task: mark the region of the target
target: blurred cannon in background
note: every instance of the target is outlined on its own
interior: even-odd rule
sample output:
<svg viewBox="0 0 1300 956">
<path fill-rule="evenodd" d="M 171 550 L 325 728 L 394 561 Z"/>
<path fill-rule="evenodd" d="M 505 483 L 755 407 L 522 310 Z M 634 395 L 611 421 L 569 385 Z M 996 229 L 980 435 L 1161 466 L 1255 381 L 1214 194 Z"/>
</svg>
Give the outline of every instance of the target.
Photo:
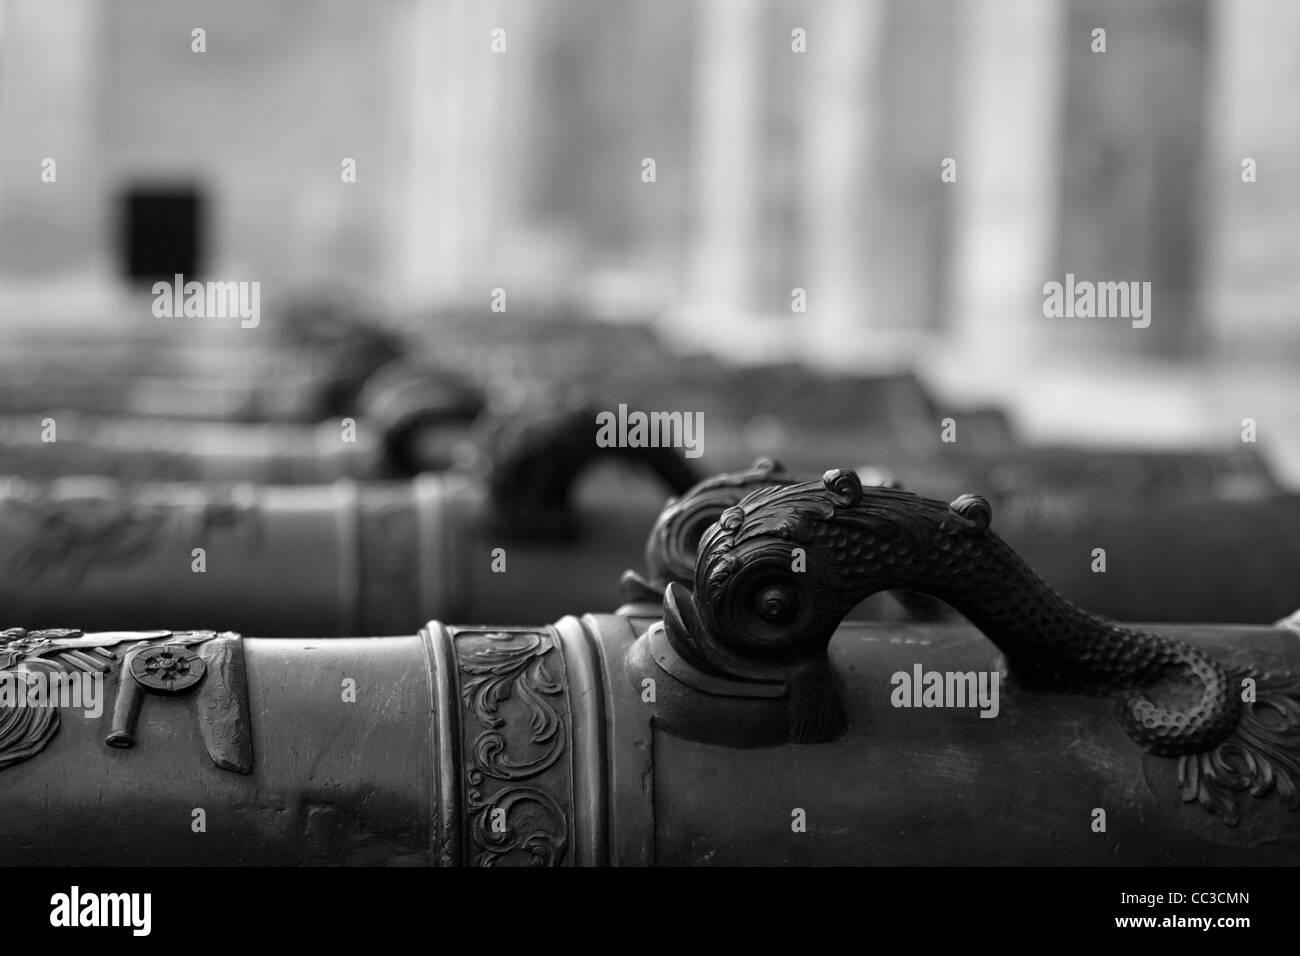
<svg viewBox="0 0 1300 956">
<path fill-rule="evenodd" d="M 893 463 L 943 460 L 957 448 L 988 457 L 1009 453 L 1022 443 L 1009 415 L 1003 408 L 952 401 L 936 393 L 912 367 L 833 373 L 795 360 L 747 363 L 702 352 L 687 351 L 665 339 L 651 320 L 618 324 L 556 309 L 537 317 L 492 316 L 491 322 L 457 313 L 441 313 L 429 321 L 437 328 L 437 349 L 429 354 L 465 373 L 488 393 L 543 394 L 567 383 L 581 383 L 586 392 L 637 408 L 699 412 L 705 421 L 702 466 L 706 472 L 741 469 L 759 455 L 777 455 L 790 466 L 813 467 L 831 454 L 867 452 L 867 457 Z M 951 416 L 961 424 L 959 447 L 942 441 L 943 421 Z"/>
<path fill-rule="evenodd" d="M 46 484 L 13 480 L 0 500 L 0 595 L 12 619 L 32 627 L 58 627 L 74 620 L 102 630 L 126 627 L 144 603 L 164 626 L 190 627 L 203 620 L 246 631 L 282 636 L 401 632 L 402 621 L 455 613 L 491 620 L 527 612 L 544 619 L 564 606 L 615 607 L 619 572 L 644 566 L 647 576 L 627 575 L 621 592 L 631 614 L 657 606 L 668 583 L 686 581 L 699 537 L 721 513 L 754 490 L 797 479 L 766 461 L 743 473 L 717 475 L 693 486 L 687 464 L 669 450 L 623 457 L 642 466 L 640 474 L 593 467 L 608 458 L 568 453 L 537 423 L 515 452 L 478 477 L 456 472 L 422 475 L 409 482 L 337 482 L 331 485 L 277 486 L 169 483 L 137 486 L 69 479 Z M 1115 618 L 1160 621 L 1270 621 L 1300 605 L 1300 536 L 1300 497 L 1280 492 L 1228 498 L 1192 478 L 1216 473 L 1210 462 L 1171 471 L 1183 476 L 1182 485 L 1152 499 L 1129 497 L 1122 468 L 1108 478 L 1104 466 L 1080 467 L 1076 486 L 1002 488 L 989 498 L 1004 535 L 1066 597 Z M 930 620 L 950 615 L 932 599 L 881 594 L 853 612 L 859 619 Z M 864 467 L 859 473 L 868 484 L 895 485 L 890 470 Z M 661 510 L 663 489 L 679 495 Z M 562 433 L 580 419 L 560 416 Z M 980 487 L 957 476 L 952 484 Z"/>
<path fill-rule="evenodd" d="M 1016 483 L 1002 484 L 986 498 L 997 518 L 1000 535 L 1029 561 L 1047 582 L 1072 601 L 1114 618 L 1145 621 L 1272 622 L 1300 604 L 1300 496 L 1274 489 L 1249 458 L 1240 461 L 1192 454 L 1118 456 L 1111 468 L 1106 457 L 1069 449 L 1042 449 L 1041 458 L 1027 450 L 1015 460 Z M 721 513 L 758 489 L 795 484 L 802 478 L 763 458 L 747 470 L 709 477 L 663 510 L 648 538 L 644 556 L 645 573 L 629 572 L 622 579 L 628 611 L 640 613 L 658 604 L 670 583 L 689 584 L 699 539 Z M 950 617 L 953 613 L 930 598 L 895 593 L 890 602 L 881 593 L 853 615 L 865 619 L 926 620 Z M 890 469 L 865 467 L 857 471 L 865 485 L 901 487 Z M 975 470 L 950 476 L 945 486 L 964 488 L 953 499 L 983 486 Z M 1135 475 L 1160 487 L 1158 495 L 1135 494 Z M 1025 479 L 1056 476 L 1050 486 Z"/>
<path fill-rule="evenodd" d="M 33 627 L 57 627 L 74 618 L 102 630 L 126 626 L 144 603 L 171 626 L 187 627 L 198 620 L 220 620 L 227 627 L 279 636 L 401 632 L 412 621 L 452 612 L 485 619 L 528 611 L 544 619 L 578 603 L 613 607 L 617 602 L 617 572 L 634 562 L 666 493 L 683 493 L 696 481 L 696 474 L 674 449 L 607 449 L 598 456 L 589 440 L 574 450 L 574 428 L 589 438 L 590 413 L 583 411 L 532 415 L 528 425 L 493 434 L 492 454 L 479 475 L 425 473 L 408 482 L 339 482 L 296 486 L 217 483 L 128 484 L 107 479 L 71 478 L 42 483 L 12 478 L 0 499 L 0 593 L 14 619 Z"/>
<path fill-rule="evenodd" d="M 0 324 L 0 410 L 9 413 L 45 413 L 62 410 L 102 414 L 248 422 L 308 422 L 327 417 L 357 414 L 368 383 L 374 399 L 376 372 L 388 370 L 378 381 L 391 389 L 397 375 L 416 375 L 408 359 L 413 345 L 374 314 L 342 300 L 323 298 L 294 301 L 252 333 L 122 318 L 113 324 L 61 323 L 49 329 L 26 322 Z M 440 378 L 463 393 L 458 400 L 479 409 L 483 401 L 461 377 L 431 361 L 419 374 Z"/>
<path fill-rule="evenodd" d="M 98 416 L 70 410 L 0 415 L 0 472 L 38 479 L 75 475 L 99 475 L 128 480 L 241 481 L 275 484 L 320 483 L 344 477 L 371 479 L 407 477 L 422 471 L 442 471 L 454 466 L 460 443 L 472 442 L 485 404 L 481 392 L 455 377 L 398 363 L 375 373 L 360 395 L 356 415 L 312 423 L 198 421 L 136 416 Z"/>
<path fill-rule="evenodd" d="M 1128 620 L 1269 621 L 1299 604 L 1300 509 L 1252 444 L 1218 450 L 1152 451 L 1024 445 L 1001 410 L 947 404 L 911 372 L 826 375 L 796 364 L 743 366 L 704 356 L 674 355 L 648 328 L 577 325 L 599 331 L 553 339 L 555 328 L 527 330 L 516 344 L 479 353 L 451 333 L 439 355 L 458 375 L 431 375 L 418 355 L 371 373 L 358 395 L 357 442 L 343 442 L 340 423 L 294 424 L 59 418 L 59 442 L 43 443 L 35 415 L 9 416 L 0 423 L 0 469 L 33 478 L 92 472 L 131 480 L 218 482 L 208 487 L 119 487 L 77 503 L 78 491 L 25 492 L 7 500 L 7 551 L 23 555 L 53 527 L 79 528 L 90 514 L 154 514 L 153 522 L 174 528 L 140 551 L 130 568 L 68 576 L 53 563 L 12 558 L 27 570 L 11 579 L 14 618 L 38 627 L 67 623 L 66 603 L 76 599 L 77 620 L 91 627 L 129 626 L 128 609 L 163 580 L 186 627 L 221 618 L 225 626 L 267 634 L 383 632 L 403 628 L 408 615 L 447 616 L 446 607 L 485 612 L 502 605 L 546 619 L 572 606 L 614 606 L 618 572 L 637 563 L 647 531 L 660 513 L 661 492 L 604 481 L 573 511 L 566 507 L 576 473 L 605 454 L 594 443 L 596 395 L 645 408 L 698 410 L 704 415 L 703 471 L 728 472 L 763 451 L 777 452 L 794 475 L 829 457 L 850 454 L 926 495 L 952 499 L 972 488 L 986 489 L 1003 532 L 1067 597 Z M 615 451 L 626 459 L 645 453 L 666 489 L 684 492 L 697 477 L 679 456 L 626 447 Z M 866 618 L 923 619 L 942 613 L 932 602 L 878 597 L 855 613 Z M 463 465 L 467 451 L 480 477 L 383 487 L 369 482 Z M 187 557 L 201 537 L 238 556 L 193 575 Z M 247 512 L 258 515 L 261 539 L 219 524 Z M 227 481 L 270 485 L 238 492 L 244 508 L 232 506 Z M 495 547 L 506 548 L 508 572 L 491 571 Z M 942 440 L 946 419 L 958 423 L 960 441 Z M 340 476 L 362 484 L 324 487 Z"/>
<path fill-rule="evenodd" d="M 459 377 L 399 361 L 372 374 L 358 397 L 356 415 L 310 423 L 197 421 L 137 416 L 98 416 L 74 411 L 0 415 L 0 472 L 42 479 L 73 475 L 99 475 L 129 480 L 238 481 L 278 484 L 322 483 L 342 477 L 369 479 L 408 477 L 419 472 L 447 470 L 470 451 L 474 440 L 496 427 L 484 414 L 485 402 L 482 392 Z"/>
<path fill-rule="evenodd" d="M 1008 417 L 999 409 L 941 403 L 911 371 L 827 375 L 794 362 L 748 366 L 672 349 L 647 325 L 618 326 L 549 313 L 534 324 L 493 319 L 501 338 L 484 342 L 481 324 L 443 313 L 433 320 L 443 331 L 435 346 L 413 334 L 407 356 L 371 370 L 348 399 L 316 405 L 356 419 L 356 442 L 346 442 L 338 419 L 321 422 L 324 412 L 301 422 L 225 420 L 222 401 L 207 402 L 209 422 L 189 403 L 160 398 L 149 414 L 114 414 L 114 389 L 135 387 L 125 371 L 109 385 L 103 401 L 60 404 L 49 391 L 36 388 L 15 405 L 0 402 L 0 471 L 34 477 L 88 474 L 159 480 L 244 480 L 286 484 L 340 478 L 402 477 L 455 464 L 460 442 L 480 440 L 509 420 L 529 421 L 537 409 L 572 408 L 599 395 L 608 405 L 699 414 L 703 422 L 701 467 L 707 472 L 741 468 L 759 454 L 778 454 L 790 464 L 813 463 L 844 449 L 869 448 L 872 458 L 910 469 L 930 461 L 940 466 L 953 452 L 940 438 L 941 421 L 953 414 L 962 422 L 961 454 L 1006 455 L 1019 445 Z M 186 343 L 192 359 L 221 362 L 222 340 Z M 230 386 L 219 378 L 179 377 L 167 381 L 182 389 Z M 334 333 L 297 336 L 304 341 L 342 341 L 352 327 L 344 322 Z M 60 354 L 49 339 L 41 344 L 42 354 Z M 47 417 L 57 426 L 57 442 L 50 441 Z M 93 355 L 80 358 L 93 368 Z"/>
</svg>

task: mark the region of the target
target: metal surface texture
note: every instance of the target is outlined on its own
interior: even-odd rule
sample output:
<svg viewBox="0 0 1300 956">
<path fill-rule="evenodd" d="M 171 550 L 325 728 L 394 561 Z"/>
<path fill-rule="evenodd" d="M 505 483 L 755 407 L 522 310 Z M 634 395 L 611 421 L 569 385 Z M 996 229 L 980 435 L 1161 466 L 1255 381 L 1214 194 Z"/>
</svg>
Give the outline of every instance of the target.
<svg viewBox="0 0 1300 956">
<path fill-rule="evenodd" d="M 647 494 L 641 502 L 619 491 L 577 497 L 597 461 L 564 457 L 543 427 L 507 444 L 489 482 L 458 472 L 424 473 L 408 481 L 364 482 L 343 479 L 327 484 L 292 486 L 216 483 L 133 484 L 73 477 L 52 482 L 9 480 L 0 491 L 0 590 L 10 613 L 32 627 L 56 627 L 72 621 L 89 629 L 129 628 L 142 606 L 168 625 L 201 627 L 216 619 L 233 630 L 279 637 L 399 633 L 421 619 L 493 619 L 504 606 L 523 619 L 551 619 L 574 607 L 616 605 L 618 568 L 632 563 L 658 510 L 659 491 L 649 492 L 655 481 L 667 481 L 665 491 L 682 492 L 694 476 L 669 448 L 636 462 Z M 549 457 L 550 468 L 532 471 L 515 464 Z M 523 510 L 534 518 L 516 521 Z"/>
</svg>

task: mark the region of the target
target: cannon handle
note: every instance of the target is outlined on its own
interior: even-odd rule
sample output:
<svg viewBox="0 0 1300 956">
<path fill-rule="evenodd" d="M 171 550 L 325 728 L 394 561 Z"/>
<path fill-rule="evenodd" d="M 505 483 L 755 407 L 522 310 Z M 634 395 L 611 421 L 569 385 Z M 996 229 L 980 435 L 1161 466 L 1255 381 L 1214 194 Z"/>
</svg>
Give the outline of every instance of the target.
<svg viewBox="0 0 1300 956">
<path fill-rule="evenodd" d="M 645 550 L 645 576 L 629 570 L 620 578 L 624 599 L 629 603 L 661 603 L 668 586 L 673 583 L 690 585 L 694 577 L 699 544 L 705 533 L 725 512 L 753 492 L 764 488 L 793 485 L 805 480 L 790 473 L 775 459 L 763 455 L 749 469 L 715 475 L 701 481 L 682 496 L 669 499 L 648 535 Z M 892 595 L 910 619 L 919 621 L 940 619 L 946 611 L 940 603 L 923 595 L 901 590 Z M 865 485 L 902 489 L 902 485 L 888 469 L 865 465 L 855 471 Z"/>
<path fill-rule="evenodd" d="M 665 594 L 663 624 L 646 636 L 640 662 L 650 660 L 706 697 L 786 701 L 779 725 L 771 704 L 764 704 L 757 739 L 813 743 L 836 739 L 848 730 L 827 650 L 845 615 L 867 596 L 882 590 L 907 589 L 938 598 L 963 614 L 999 648 L 1019 685 L 1031 692 L 1115 697 L 1122 727 L 1139 746 L 1155 756 L 1177 758 L 1185 789 L 1211 809 L 1222 808 L 1236 792 L 1279 793 L 1294 809 L 1300 780 L 1300 685 L 1289 675 L 1268 675 L 1254 668 L 1229 665 L 1184 642 L 1111 622 L 1083 611 L 1054 591 L 990 527 L 991 509 L 984 498 L 966 494 L 948 504 L 890 488 L 865 488 L 854 471 L 838 469 L 816 481 L 760 489 L 726 511 L 701 539 L 692 592 L 674 583 Z M 664 717 L 666 726 L 678 719 L 688 735 L 722 725 L 735 741 L 746 736 L 743 720 L 722 721 L 698 695 Z"/>
<path fill-rule="evenodd" d="M 747 470 L 713 475 L 697 483 L 684 493 L 668 500 L 648 535 L 644 552 L 645 576 L 630 570 L 625 572 L 621 581 L 626 601 L 659 603 L 663 600 L 666 588 L 672 583 L 687 584 L 693 579 L 699 543 L 704 534 L 728 508 L 733 507 L 752 492 L 763 488 L 797 483 L 799 479 L 789 474 L 778 461 L 768 457 L 761 457 Z"/>
<path fill-rule="evenodd" d="M 443 470 L 449 463 L 429 461 L 419 446 L 419 437 L 423 431 L 468 426 L 480 416 L 486 404 L 482 391 L 463 377 L 449 370 L 433 368 L 404 360 L 387 363 L 370 375 L 361 389 L 357 401 L 359 413 L 376 426 L 380 435 L 384 469 L 390 477 L 409 477 L 425 470 Z"/>
<path fill-rule="evenodd" d="M 572 503 L 575 489 L 588 470 L 602 460 L 614 459 L 634 463 L 656 478 L 671 495 L 682 495 L 698 482 L 698 474 L 677 449 L 666 447 L 599 447 L 595 442 L 598 409 L 586 405 L 513 415 L 499 420 L 486 437 L 487 485 L 494 513 L 503 530 L 516 537 L 566 539 L 575 536 L 577 523 Z"/>
</svg>

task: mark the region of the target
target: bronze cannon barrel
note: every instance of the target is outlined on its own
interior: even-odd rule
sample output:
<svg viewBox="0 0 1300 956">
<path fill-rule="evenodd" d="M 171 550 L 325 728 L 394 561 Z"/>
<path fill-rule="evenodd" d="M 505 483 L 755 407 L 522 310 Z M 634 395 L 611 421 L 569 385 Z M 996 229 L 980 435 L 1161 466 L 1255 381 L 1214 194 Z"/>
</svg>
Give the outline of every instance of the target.
<svg viewBox="0 0 1300 956">
<path fill-rule="evenodd" d="M 392 362 L 369 377 L 349 415 L 310 423 L 211 421 L 194 421 L 156 416 L 92 415 L 71 411 L 0 415 L 0 472 L 34 478 L 99 475 L 129 480 L 244 481 L 272 484 L 322 483 L 345 477 L 364 479 L 403 477 L 425 470 L 446 470 L 452 464 L 453 442 L 468 440 L 485 403 L 479 390 L 450 375 Z"/>
<path fill-rule="evenodd" d="M 380 440 L 370 429 L 357 427 L 356 419 L 326 420 L 315 424 L 192 422 L 145 418 L 94 418 L 73 414 L 58 413 L 41 420 L 30 415 L 0 417 L 0 471 L 38 480 L 81 475 L 99 475 L 127 480 L 241 482 L 272 484 L 324 483 L 340 478 L 370 479 L 384 477 Z M 57 429 L 55 442 L 41 441 L 42 420 L 52 420 Z"/>
<path fill-rule="evenodd" d="M 658 509 L 656 496 L 634 503 L 597 494 L 582 502 L 575 539 L 522 535 L 502 515 L 482 482 L 460 473 L 424 474 L 406 482 L 361 483 L 347 480 L 316 486 L 205 485 L 177 483 L 128 488 L 111 483 L 71 480 L 42 485 L 12 481 L 0 494 L 0 597 L 8 613 L 34 627 L 59 627 L 71 622 L 95 629 L 124 628 L 147 606 L 151 619 L 185 629 L 219 618 L 232 629 L 281 636 L 324 636 L 401 633 L 433 615 L 455 619 L 545 619 L 583 605 L 613 607 L 618 603 L 618 582 L 609 562 L 634 563 Z"/>
<path fill-rule="evenodd" d="M 417 635 L 380 638 L 242 640 L 248 773 L 216 764 L 198 713 L 208 702 L 145 692 L 132 750 L 109 746 L 113 698 L 122 691 L 109 679 L 104 715 L 95 720 L 65 709 L 57 732 L 41 751 L 0 771 L 0 864 L 9 865 L 379 865 L 1106 864 L 1293 864 L 1300 860 L 1300 826 L 1294 814 L 1246 795 L 1261 820 L 1231 828 L 1179 795 L 1176 762 L 1134 749 L 1103 700 L 1034 696 L 1006 687 L 996 719 L 982 720 L 977 709 L 902 709 L 891 706 L 889 675 L 915 671 L 997 673 L 997 651 L 966 625 L 845 624 L 836 635 L 831 656 L 853 732 L 832 744 L 751 747 L 687 739 L 656 726 L 642 687 L 630 683 L 622 662 L 638 638 L 632 620 L 604 614 L 529 628 L 456 628 L 433 624 Z M 1184 628 L 1162 631 L 1198 645 L 1297 665 L 1296 634 L 1263 628 Z M 195 635 L 111 635 L 156 644 Z M 1107 832 L 1092 829 L 1098 808 L 1107 812 Z"/>
<path fill-rule="evenodd" d="M 410 348 L 404 337 L 358 307 L 338 302 L 300 301 L 268 314 L 256 333 L 234 326 L 225 328 L 162 323 L 150 314 L 150 300 L 141 298 L 123 306 L 112 322 L 71 323 L 66 316 L 43 317 L 0 328 L 0 408 L 9 413 L 48 413 L 51 409 L 203 420 L 308 422 L 332 415 L 353 414 L 362 389 L 386 366 L 402 366 Z"/>
<path fill-rule="evenodd" d="M 182 419 L 248 421 L 311 421 L 328 413 L 326 395 L 334 384 L 313 371 L 290 366 L 267 376 L 270 380 L 251 384 L 224 379 L 200 380 L 161 375 L 138 375 L 126 377 L 116 373 L 89 373 L 79 369 L 76 375 L 52 381 L 46 376 L 20 370 L 8 373 L 0 383 L 0 407 L 11 412 L 44 413 L 51 409 L 72 409 L 86 412 L 107 410 L 120 415 L 162 416 Z"/>
<path fill-rule="evenodd" d="M 757 487 L 797 480 L 768 466 L 709 478 L 660 511 L 654 491 L 607 488 L 570 510 L 551 492 L 528 486 L 541 471 L 529 457 L 486 484 L 452 473 L 402 482 L 283 487 L 169 484 L 134 488 L 76 481 L 12 484 L 0 494 L 0 593 L 10 611 L 31 626 L 52 627 L 74 622 L 93 629 L 130 628 L 145 603 L 169 626 L 201 627 L 217 615 L 235 630 L 276 636 L 399 633 L 421 619 L 552 619 L 575 607 L 613 607 L 617 602 L 615 571 L 636 563 L 652 524 L 646 566 L 653 580 L 626 593 L 629 600 L 660 602 L 667 582 L 688 580 L 695 563 L 694 543 L 710 522 Z M 1000 530 L 1040 573 L 1071 600 L 1128 620 L 1267 622 L 1300 604 L 1300 584 L 1290 572 L 1300 558 L 1293 527 L 1300 518 L 1300 498 L 1273 495 L 1232 502 L 1170 497 L 1142 509 L 1135 527 L 1130 501 L 1104 499 L 1049 514 L 1013 509 Z M 932 619 L 949 613 L 935 601 L 894 592 L 907 619 Z M 854 610 L 857 619 L 899 619 L 899 608 L 882 595 Z M 1099 574 L 1093 548 L 1105 547 L 1111 565 Z M 684 474 L 663 479 L 672 487 L 688 480 Z"/>
<path fill-rule="evenodd" d="M 633 564 L 661 507 L 663 490 L 685 493 L 696 480 L 690 465 L 674 449 L 597 449 L 590 439 L 593 417 L 584 409 L 553 409 L 494 422 L 483 433 L 488 467 L 475 476 L 456 471 L 419 474 L 409 481 L 284 485 L 167 482 L 141 485 L 85 477 L 39 482 L 11 479 L 0 490 L 0 599 L 30 627 L 59 627 L 71 622 L 97 631 L 129 627 L 144 604 L 171 627 L 201 627 L 215 615 L 233 629 L 272 636 L 328 636 L 406 632 L 413 622 L 433 618 L 550 620 L 577 606 L 614 607 L 618 598 L 617 568 Z M 386 416 L 400 430 L 411 404 L 398 401 Z"/>
<path fill-rule="evenodd" d="M 0 674 L 102 674 L 102 712 L 73 705 L 0 711 L 0 862 L 14 864 L 730 865 L 906 863 L 1293 864 L 1300 861 L 1300 648 L 1293 628 L 1172 625 L 1142 630 L 1091 616 L 1050 590 L 991 529 L 988 502 L 973 495 L 945 504 L 889 488 L 866 489 L 850 472 L 834 471 L 822 480 L 761 489 L 725 511 L 703 536 L 690 586 L 669 582 L 660 619 L 642 613 L 561 617 L 554 625 L 456 627 L 433 622 L 412 636 L 320 640 L 243 638 L 229 632 L 2 632 Z M 959 606 L 973 624 L 842 624 L 842 615 L 871 591 L 905 586 Z"/>
</svg>

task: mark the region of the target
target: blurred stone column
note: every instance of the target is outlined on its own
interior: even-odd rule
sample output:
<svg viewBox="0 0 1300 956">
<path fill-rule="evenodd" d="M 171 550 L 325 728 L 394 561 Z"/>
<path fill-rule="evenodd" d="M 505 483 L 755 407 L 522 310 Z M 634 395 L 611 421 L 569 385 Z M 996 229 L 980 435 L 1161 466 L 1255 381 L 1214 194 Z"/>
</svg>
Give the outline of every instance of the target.
<svg viewBox="0 0 1300 956">
<path fill-rule="evenodd" d="M 804 10 L 809 45 L 805 64 L 803 149 L 800 188 L 803 198 L 804 255 L 806 266 L 807 320 L 799 334 L 807 340 L 810 357 L 835 365 L 855 362 L 871 353 L 870 332 L 882 317 L 876 297 L 876 231 L 872 201 L 880 175 L 882 83 L 881 45 L 884 38 L 886 7 L 882 0 L 822 0 Z"/>
<path fill-rule="evenodd" d="M 628 10 L 624 127 L 632 155 L 631 165 L 620 179 L 620 188 L 631 192 L 625 274 L 630 293 L 628 304 L 638 303 L 649 309 L 674 309 L 685 292 L 683 281 L 692 254 L 685 241 L 691 224 L 692 105 L 694 101 L 694 61 L 697 45 L 711 43 L 710 37 L 695 34 L 695 0 L 656 0 L 652 4 L 632 0 Z M 657 181 L 652 185 L 641 182 L 640 162 L 649 155 L 657 160 Z"/>
<path fill-rule="evenodd" d="M 749 346 L 762 339 L 773 358 L 803 356 L 828 366 L 888 365 L 910 360 L 941 326 L 947 307 L 949 200 L 939 181 L 940 161 L 953 152 L 951 105 L 957 25 L 955 0 L 830 0 L 813 4 L 736 5 L 713 0 L 699 28 L 700 238 L 695 288 L 698 302 L 726 303 L 749 319 L 726 324 L 727 333 Z M 806 312 L 790 311 L 795 288 L 803 290 Z M 792 49 L 798 30 L 803 50 Z"/>
<path fill-rule="evenodd" d="M 394 282 L 417 296 L 430 294 L 445 282 L 447 243 L 451 225 L 445 218 L 443 179 L 455 160 L 452 144 L 455 131 L 445 128 L 451 107 L 445 94 L 448 83 L 456 87 L 457 80 L 444 55 L 444 46 L 452 45 L 447 37 L 454 12 L 447 4 L 409 0 L 409 28 L 405 36 L 405 48 L 397 52 L 409 66 L 405 80 L 397 79 L 395 85 L 408 101 L 409 139 L 407 145 L 405 188 L 394 192 L 393 220 L 402 236 L 394 251 Z"/>
<path fill-rule="evenodd" d="M 801 330 L 807 315 L 791 313 L 791 289 L 806 287 L 809 280 L 802 232 L 805 200 L 801 187 L 804 149 L 803 135 L 807 106 L 804 86 L 809 68 L 807 52 L 796 54 L 792 48 L 795 30 L 807 31 L 810 25 L 807 0 L 771 0 L 772 6 L 762 43 L 765 66 L 761 95 L 764 106 L 762 212 L 764 228 L 760 236 L 760 255 L 766 264 L 760 288 L 761 300 L 781 319 L 788 336 Z"/>
<path fill-rule="evenodd" d="M 695 77 L 693 209 L 688 294 L 691 311 L 711 327 L 692 330 L 716 342 L 745 335 L 747 317 L 763 306 L 758 296 L 762 266 L 758 241 L 761 228 L 762 101 L 763 37 L 765 3 L 754 0 L 700 0 L 695 28 Z"/>
<path fill-rule="evenodd" d="M 1060 105 L 1065 68 L 1060 52 L 1065 21 L 1065 0 L 986 0 L 961 8 L 953 156 L 958 180 L 943 187 L 952 191 L 953 212 L 950 346 L 938 357 L 951 361 L 951 381 L 989 386 L 1022 373 L 1036 350 L 1047 345 L 1053 331 L 1042 313 L 1042 286 L 1053 278 L 1061 158 Z"/>
<path fill-rule="evenodd" d="M 103 277 L 112 269 L 107 205 L 103 191 L 104 172 L 101 151 L 100 95 L 102 90 L 102 0 L 9 0 L 4 6 L 4 45 L 0 55 L 0 226 L 0 271 L 7 275 Z M 42 182 L 42 162 L 47 158 L 55 160 L 55 183 Z"/>
<path fill-rule="evenodd" d="M 532 13 L 530 5 L 503 0 L 412 0 L 407 51 L 410 129 L 407 190 L 399 191 L 399 208 L 394 213 L 405 234 L 398 269 L 400 283 L 412 292 L 488 305 L 491 288 L 508 280 L 492 252 L 518 209 L 518 165 L 527 161 L 518 146 L 528 88 Z M 492 52 L 493 29 L 505 29 L 506 52 Z"/>
<path fill-rule="evenodd" d="M 1203 343 L 1199 280 L 1203 259 L 1203 208 L 1200 176 L 1205 147 L 1205 101 L 1208 64 L 1208 21 L 1206 0 L 1069 0 L 1063 50 L 1066 63 L 1061 194 L 1061 217 L 1056 280 L 1072 272 L 1078 281 L 1151 281 L 1151 325 L 1137 330 L 1121 318 L 1056 319 L 1063 349 L 1091 342 L 1113 351 L 1166 355 L 1193 354 Z M 1093 30 L 1106 30 L 1106 52 L 1093 52 Z"/>
<path fill-rule="evenodd" d="M 912 347 L 922 346 L 944 323 L 949 309 L 951 212 L 955 191 L 939 177 L 943 159 L 957 159 L 954 100 L 957 89 L 957 41 L 962 11 L 972 7 L 954 0 L 889 0 L 881 44 L 879 173 L 868 214 L 874 228 L 872 269 L 878 276 L 873 288 L 876 312 L 872 327 L 898 336 Z"/>
<path fill-rule="evenodd" d="M 1300 324 L 1296 320 L 1296 305 L 1300 300 L 1300 199 L 1297 178 L 1300 153 L 1300 111 L 1291 106 L 1300 99 L 1300 5 L 1291 0 L 1221 0 L 1210 8 L 1214 51 L 1209 96 L 1211 135 L 1210 158 L 1204 179 L 1210 210 L 1210 243 L 1205 270 L 1208 322 L 1215 345 L 1227 351 L 1293 356 L 1300 343 Z"/>
</svg>

